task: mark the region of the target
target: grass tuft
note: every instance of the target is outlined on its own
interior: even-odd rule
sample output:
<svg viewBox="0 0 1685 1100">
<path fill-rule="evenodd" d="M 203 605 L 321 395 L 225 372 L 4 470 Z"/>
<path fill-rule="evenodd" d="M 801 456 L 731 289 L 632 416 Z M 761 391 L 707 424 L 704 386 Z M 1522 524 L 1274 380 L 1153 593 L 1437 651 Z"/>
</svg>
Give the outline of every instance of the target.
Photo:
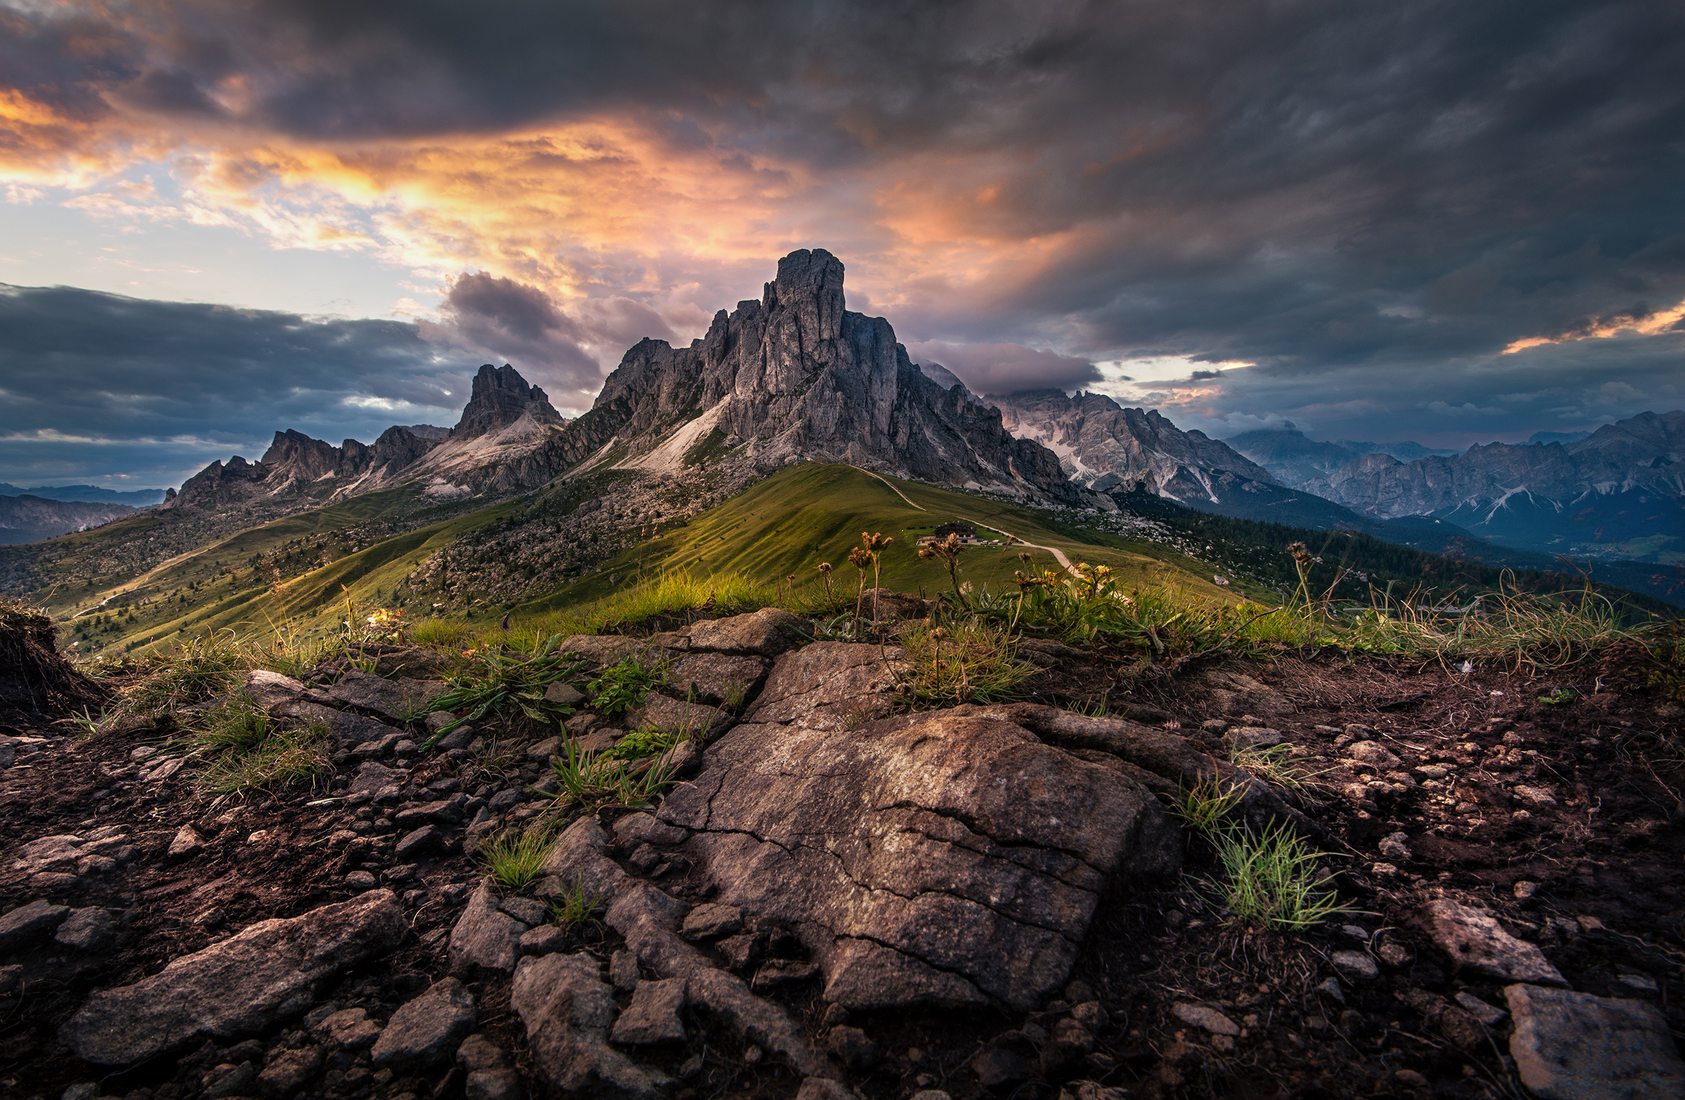
<svg viewBox="0 0 1685 1100">
<path fill-rule="evenodd" d="M 550 827 L 540 825 L 526 828 L 506 830 L 488 839 L 480 848 L 480 859 L 493 881 L 501 887 L 511 890 L 522 890 L 538 878 L 556 835 Z"/>
<path fill-rule="evenodd" d="M 1304 931 L 1344 911 L 1332 886 L 1333 876 L 1320 871 L 1319 860 L 1328 854 L 1311 850 L 1302 838 L 1285 824 L 1276 823 L 1257 833 L 1239 827 L 1220 830 L 1212 839 L 1222 879 L 1212 884 L 1224 908 L 1236 918 L 1259 927 L 1277 931 Z"/>
<path fill-rule="evenodd" d="M 644 663 L 635 657 L 627 657 L 601 671 L 586 687 L 593 709 L 606 718 L 617 717 L 642 705 L 650 691 L 665 681 L 665 672 L 658 667 Z"/>
<path fill-rule="evenodd" d="M 553 758 L 552 765 L 559 782 L 559 798 L 589 809 L 605 806 L 639 807 L 647 805 L 663 792 L 673 778 L 659 758 L 623 759 L 580 750 L 574 740 L 569 739 L 564 753 Z"/>
<path fill-rule="evenodd" d="M 1037 670 L 1016 657 L 1016 640 L 1008 630 L 977 617 L 967 617 L 942 626 L 915 626 L 904 631 L 900 639 L 909 669 L 906 684 L 915 698 L 924 703 L 990 702 L 1008 698 Z"/>
</svg>

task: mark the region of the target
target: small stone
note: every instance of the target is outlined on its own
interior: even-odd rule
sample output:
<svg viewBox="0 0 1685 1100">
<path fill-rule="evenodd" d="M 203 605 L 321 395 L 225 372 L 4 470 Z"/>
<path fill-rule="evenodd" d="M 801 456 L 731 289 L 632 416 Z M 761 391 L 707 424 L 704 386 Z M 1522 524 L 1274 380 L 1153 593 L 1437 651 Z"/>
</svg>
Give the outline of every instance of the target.
<svg viewBox="0 0 1685 1100">
<path fill-rule="evenodd" d="M 1365 740 L 1347 745 L 1344 750 L 1345 755 L 1351 759 L 1379 770 L 1390 770 L 1400 766 L 1401 759 L 1376 741 Z"/>
<path fill-rule="evenodd" d="M 1406 1068 L 1393 1071 L 1393 1078 L 1401 1084 L 1410 1088 L 1425 1088 L 1428 1084 L 1427 1077 L 1414 1070 Z"/>
<path fill-rule="evenodd" d="M 544 695 L 545 701 L 556 706 L 575 707 L 585 702 L 586 697 L 580 689 L 569 683 L 558 681 L 547 686 Z"/>
<path fill-rule="evenodd" d="M 1540 1100 L 1669 1100 L 1685 1094 L 1685 1068 L 1662 1015 L 1648 1003 L 1525 984 L 1512 984 L 1504 989 L 1514 1024 L 1509 1046 L 1520 1079 Z"/>
<path fill-rule="evenodd" d="M 67 906 L 53 904 L 41 898 L 0 914 L 0 952 L 14 952 L 45 938 L 54 931 L 71 911 Z"/>
<path fill-rule="evenodd" d="M 841 1083 L 829 1078 L 809 1077 L 803 1080 L 796 1094 L 796 1100 L 858 1100 L 856 1094 Z"/>
<path fill-rule="evenodd" d="M 205 844 L 204 838 L 191 825 L 183 825 L 176 832 L 167 850 L 167 857 L 174 859 L 183 858 L 200 850 Z"/>
<path fill-rule="evenodd" d="M 358 1007 L 337 1011 L 324 1018 L 313 1030 L 323 1041 L 348 1049 L 360 1049 L 372 1045 L 380 1034 L 380 1027 L 369 1019 L 365 1009 Z"/>
<path fill-rule="evenodd" d="M 115 938 L 117 923 L 115 914 L 110 910 L 94 907 L 72 910 L 59 927 L 54 938 L 57 943 L 76 950 L 87 952 L 98 951 L 109 945 Z"/>
<path fill-rule="evenodd" d="M 610 1033 L 611 1042 L 621 1045 L 636 1046 L 683 1042 L 686 1034 L 680 1015 L 685 1003 L 685 981 L 681 978 L 639 982 L 627 1007 L 619 1014 Z"/>
<path fill-rule="evenodd" d="M 377 879 L 371 872 L 361 870 L 349 872 L 343 880 L 347 886 L 356 890 L 365 890 L 374 888 L 377 884 Z"/>
<path fill-rule="evenodd" d="M 1557 806 L 1557 801 L 1553 794 L 1547 788 L 1531 785 L 1516 785 L 1510 789 L 1512 794 L 1517 800 L 1521 801 L 1534 808 L 1547 808 Z"/>
<path fill-rule="evenodd" d="M 743 926 L 743 916 L 741 910 L 734 906 L 717 903 L 706 903 L 693 908 L 683 921 L 680 932 L 688 939 L 702 941 L 717 939 L 740 931 Z"/>
<path fill-rule="evenodd" d="M 400 1007 L 393 1015 L 371 1051 L 371 1061 L 377 1067 L 389 1065 L 430 1065 L 446 1061 L 472 1029 L 475 1017 L 473 997 L 459 980 L 448 977 L 435 983 L 419 996 Z"/>
<path fill-rule="evenodd" d="M 616 989 L 625 992 L 633 990 L 640 983 L 640 974 L 636 957 L 631 951 L 622 949 L 614 952 L 610 959 L 609 970 L 610 981 Z"/>
<path fill-rule="evenodd" d="M 448 845 L 448 837 L 437 825 L 425 825 L 411 831 L 398 840 L 394 850 L 395 858 L 401 861 L 408 862 L 432 853 L 443 851 Z"/>
<path fill-rule="evenodd" d="M 521 935 L 519 943 L 520 953 L 524 955 L 541 955 L 563 950 L 568 946 L 570 937 L 567 930 L 555 924 L 545 924 L 530 929 Z"/>
<path fill-rule="evenodd" d="M 1513 896 L 1518 900 L 1526 901 L 1534 897 L 1538 889 L 1538 884 L 1528 880 L 1518 880 L 1512 887 Z"/>
<path fill-rule="evenodd" d="M 1225 1014 L 1210 1006 L 1186 1002 L 1178 1002 L 1171 1006 L 1171 1013 L 1184 1023 L 1201 1029 L 1214 1035 L 1233 1038 L 1240 1034 L 1240 1027 Z"/>
<path fill-rule="evenodd" d="M 1505 1011 L 1487 1002 L 1465 990 L 1455 994 L 1454 999 L 1461 1008 L 1477 1021 L 1487 1027 L 1494 1027 L 1503 1021 L 1508 1015 Z"/>
<path fill-rule="evenodd" d="M 1407 843 L 1409 838 L 1406 833 L 1396 832 L 1384 838 L 1378 845 L 1377 849 L 1380 855 L 1395 863 L 1405 863 L 1410 861 L 1412 855 Z"/>
<path fill-rule="evenodd" d="M 300 1095 L 308 1082 L 322 1065 L 322 1054 L 319 1048 L 307 1047 L 294 1049 L 278 1050 L 272 1054 L 257 1079 L 258 1086 L 266 1094 L 277 1097 L 288 1097 Z"/>
<path fill-rule="evenodd" d="M 520 956 L 519 943 L 526 926 L 497 908 L 489 885 L 482 882 L 471 896 L 451 933 L 449 952 L 451 970 L 459 975 L 475 968 L 506 972 L 512 971 Z"/>
<path fill-rule="evenodd" d="M 1535 945 L 1520 940 L 1509 934 L 1493 917 L 1449 898 L 1439 898 L 1428 902 L 1425 912 L 1430 934 L 1435 942 L 1457 966 L 1495 977 L 1516 981 L 1562 983 L 1562 976 Z"/>
<path fill-rule="evenodd" d="M 1338 1004 L 1345 1004 L 1344 990 L 1337 978 L 1330 977 L 1317 986 L 1317 990 Z"/>
<path fill-rule="evenodd" d="M 866 1071 L 876 1065 L 880 1057 L 877 1044 L 859 1027 L 845 1025 L 832 1028 L 827 1038 L 827 1047 L 845 1066 L 855 1071 Z"/>
<path fill-rule="evenodd" d="M 1028 1066 L 1024 1057 L 1017 1051 L 1001 1044 L 991 1044 L 972 1059 L 970 1065 L 981 1087 L 989 1091 L 1002 1091 L 1026 1079 L 1028 1075 Z"/>
<path fill-rule="evenodd" d="M 1330 962 L 1341 975 L 1349 980 L 1356 981 L 1374 980 L 1379 974 L 1379 969 L 1375 961 L 1367 953 L 1353 950 L 1335 950 L 1330 957 Z"/>
</svg>

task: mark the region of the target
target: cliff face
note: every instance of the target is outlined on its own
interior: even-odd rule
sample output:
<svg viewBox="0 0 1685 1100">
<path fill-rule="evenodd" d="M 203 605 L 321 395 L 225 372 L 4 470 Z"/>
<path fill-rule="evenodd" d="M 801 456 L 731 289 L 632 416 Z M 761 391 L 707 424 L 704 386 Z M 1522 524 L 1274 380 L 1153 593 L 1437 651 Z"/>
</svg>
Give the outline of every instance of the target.
<svg viewBox="0 0 1685 1100">
<path fill-rule="evenodd" d="M 1176 499 L 1217 501 L 1235 490 L 1237 479 L 1268 485 L 1275 481 L 1266 471 L 1227 446 L 1196 431 L 1184 432 L 1154 410 L 1126 409 L 1107 396 L 1083 392 L 1070 397 L 1055 389 L 990 398 L 1001 410 L 1006 428 L 1020 438 L 1038 442 L 1056 452 L 1067 475 L 1096 490 L 1127 489 L 1142 481 L 1155 494 Z"/>
<path fill-rule="evenodd" d="M 1077 499 L 1053 454 L 1037 444 L 1015 439 L 1003 427 L 999 413 L 960 387 L 944 387 L 914 366 L 886 320 L 845 310 L 842 263 L 825 250 L 801 250 L 781 259 L 776 280 L 766 284 L 761 299 L 740 302 L 734 311 L 717 313 L 706 335 L 683 349 L 650 339 L 635 345 L 608 379 L 594 407 L 560 440 L 570 462 L 650 470 L 675 469 L 715 455 L 769 469 L 800 461 L 844 462 L 910 477 L 1049 500 Z"/>
</svg>

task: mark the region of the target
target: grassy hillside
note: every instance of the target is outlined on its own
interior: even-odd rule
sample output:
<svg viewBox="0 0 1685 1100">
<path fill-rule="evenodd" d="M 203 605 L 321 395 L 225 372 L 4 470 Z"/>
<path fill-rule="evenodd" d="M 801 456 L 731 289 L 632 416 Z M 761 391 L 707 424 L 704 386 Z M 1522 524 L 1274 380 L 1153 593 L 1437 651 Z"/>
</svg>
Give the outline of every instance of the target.
<svg viewBox="0 0 1685 1100">
<path fill-rule="evenodd" d="M 348 601 L 361 605 L 378 603 L 426 557 L 470 531 L 504 519 L 511 505 L 499 504 L 463 513 L 461 507 L 428 505 L 408 489 L 379 492 L 262 523 L 168 559 L 135 577 L 120 570 L 122 532 L 89 532 L 82 543 L 62 547 L 53 569 L 64 582 L 36 596 L 68 627 L 67 636 L 84 653 L 117 647 L 132 649 L 223 629 L 258 635 L 279 627 L 303 637 L 325 634 L 338 619 Z M 145 536 L 139 529 L 126 535 L 131 539 Z"/>
<path fill-rule="evenodd" d="M 954 519 L 976 523 L 978 539 L 1005 541 L 1009 533 L 1018 541 L 1010 545 L 971 547 L 963 557 L 963 578 L 979 585 L 1011 589 L 1013 571 L 1027 568 L 1019 554 L 1030 553 L 1034 569 L 1057 568 L 1051 548 L 1064 552 L 1070 560 L 1110 565 L 1128 586 L 1160 585 L 1202 599 L 1233 600 L 1234 593 L 1213 583 L 1211 568 L 1166 546 L 1071 528 L 1046 512 L 913 481 L 879 477 L 850 466 L 806 464 L 781 471 L 725 503 L 610 560 L 587 577 L 518 609 L 523 613 L 561 609 L 608 596 L 638 579 L 678 571 L 695 575 L 736 574 L 777 588 L 793 575 L 796 595 L 821 593 L 820 562 L 834 565 L 833 584 L 853 588 L 856 576 L 846 558 L 863 531 L 883 532 L 897 540 L 884 557 L 882 584 L 902 590 L 934 592 L 950 585 L 943 564 L 918 558 L 917 538 Z"/>
</svg>

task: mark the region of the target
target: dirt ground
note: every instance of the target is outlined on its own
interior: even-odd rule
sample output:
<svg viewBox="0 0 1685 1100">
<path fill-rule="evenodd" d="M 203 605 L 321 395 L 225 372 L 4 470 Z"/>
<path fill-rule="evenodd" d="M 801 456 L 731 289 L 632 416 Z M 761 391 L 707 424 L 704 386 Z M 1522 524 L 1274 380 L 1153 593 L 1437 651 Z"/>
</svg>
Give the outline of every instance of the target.
<svg viewBox="0 0 1685 1100">
<path fill-rule="evenodd" d="M 966 1096 L 1053 1097 L 1078 1078 L 1140 1097 L 1520 1096 L 1499 1022 L 1481 1023 L 1479 1005 L 1503 1007 L 1502 982 L 1454 970 L 1423 928 L 1422 905 L 1439 892 L 1477 903 L 1547 954 L 1575 989 L 1657 1003 L 1677 1036 L 1685 1029 L 1685 802 L 1685 713 L 1628 650 L 1562 670 L 1471 668 L 1333 653 L 1209 664 L 1151 677 L 1118 662 L 1054 667 L 1033 686 L 1042 698 L 1101 697 L 1117 712 L 1184 732 L 1218 755 L 1234 737 L 1293 745 L 1294 763 L 1313 777 L 1293 796 L 1320 835 L 1346 913 L 1303 935 L 1246 930 L 1225 919 L 1212 900 L 1210 855 L 1190 839 L 1184 875 L 1154 891 L 1105 899 L 1065 998 L 1029 1019 L 984 1012 L 851 1019 L 871 1041 L 852 1063 L 864 1095 L 906 1096 L 926 1087 Z M 180 784 L 139 781 L 134 760 L 169 737 L 149 728 L 85 737 L 66 724 L 44 732 L 54 745 L 0 777 L 0 913 L 39 896 L 9 855 L 29 840 L 107 827 L 131 847 L 118 871 L 80 876 L 73 901 L 122 911 L 122 934 L 114 947 L 0 998 L 0 1093 L 52 1097 L 87 1074 L 55 1040 L 56 1029 L 92 989 L 135 980 L 260 918 L 292 915 L 357 893 L 345 879 L 357 860 L 322 841 L 356 816 L 314 804 L 311 792 L 215 803 L 188 794 Z M 414 929 L 400 955 L 323 993 L 323 1000 L 382 1016 L 444 972 L 444 941 L 478 870 L 459 850 L 403 867 L 366 865 L 401 896 Z M 796 1079 L 722 1038 L 676 1096 L 790 1096 Z M 145 1067 L 105 1082 L 111 1094 L 191 1095 L 231 1050 L 211 1042 L 173 1068 Z M 416 1082 L 348 1070 L 335 1087 L 341 1095 L 461 1095 L 460 1073 Z M 1053 1030 L 1074 1004 L 1099 1001 L 1095 1050 L 1062 1052 Z M 442 756 L 410 777 L 444 797 L 473 781 Z M 519 1048 L 505 998 L 483 992 L 480 1027 Z M 183 824 L 204 832 L 207 847 L 186 864 L 164 854 Z M 823 1022 L 816 987 L 799 987 L 781 999 L 817 1027 Z M 1355 743 L 1381 744 L 1397 763 L 1358 762 L 1345 750 Z M 1335 967 L 1336 950 L 1370 959 L 1373 974 Z M 1225 1024 L 1190 1024 L 1186 1006 L 1211 1008 Z"/>
</svg>

